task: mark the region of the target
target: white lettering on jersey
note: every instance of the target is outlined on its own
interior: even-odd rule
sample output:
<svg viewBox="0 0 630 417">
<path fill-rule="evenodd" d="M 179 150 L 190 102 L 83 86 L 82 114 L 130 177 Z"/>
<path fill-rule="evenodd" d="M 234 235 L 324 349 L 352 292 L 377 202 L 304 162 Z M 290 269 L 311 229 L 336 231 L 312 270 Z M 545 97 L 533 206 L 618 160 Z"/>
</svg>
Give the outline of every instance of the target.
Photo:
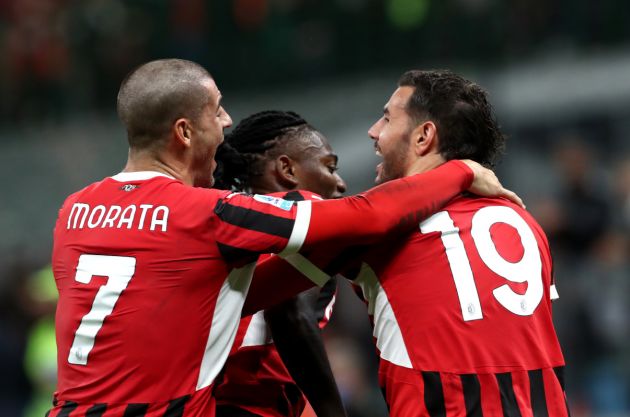
<svg viewBox="0 0 630 417">
<path fill-rule="evenodd" d="M 151 232 L 156 230 L 166 232 L 168 228 L 168 218 L 170 212 L 168 206 L 154 206 L 150 204 L 141 204 L 139 208 L 135 205 L 130 205 L 124 208 L 118 205 L 114 205 L 107 207 L 103 205 L 98 205 L 94 207 L 83 203 L 76 203 L 72 206 L 67 223 L 67 229 L 82 229 L 86 226 L 91 229 L 96 228 L 114 228 L 119 229 L 124 228 L 128 229 L 135 228 L 139 230 L 145 229 L 145 221 L 151 223 L 146 225 Z"/>
<path fill-rule="evenodd" d="M 81 203 L 75 203 L 72 208 L 69 218 L 68 217 L 67 229 L 71 228 L 76 229 L 77 227 L 77 222 L 80 217 L 79 229 L 83 228 L 86 218 L 90 209 L 89 205 Z M 71 220 L 74 219 L 74 222 L 71 227 Z"/>
</svg>

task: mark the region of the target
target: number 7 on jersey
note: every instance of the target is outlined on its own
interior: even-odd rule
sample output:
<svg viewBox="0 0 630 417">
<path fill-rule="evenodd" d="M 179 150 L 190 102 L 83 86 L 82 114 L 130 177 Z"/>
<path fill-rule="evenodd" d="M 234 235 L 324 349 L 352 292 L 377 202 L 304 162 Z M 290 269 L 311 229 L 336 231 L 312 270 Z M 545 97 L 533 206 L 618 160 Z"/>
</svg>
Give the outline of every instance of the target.
<svg viewBox="0 0 630 417">
<path fill-rule="evenodd" d="M 93 276 L 107 276 L 108 280 L 106 284 L 100 287 L 95 297 L 90 310 L 82 319 L 80 324 L 75 333 L 75 337 L 69 352 L 68 362 L 72 364 L 83 365 L 87 364 L 89 354 L 94 345 L 96 335 L 100 330 L 106 317 L 111 314 L 120 296 L 127 286 L 135 272 L 136 258 L 128 257 L 82 254 L 79 258 L 75 280 L 84 284 L 89 284 Z"/>
</svg>

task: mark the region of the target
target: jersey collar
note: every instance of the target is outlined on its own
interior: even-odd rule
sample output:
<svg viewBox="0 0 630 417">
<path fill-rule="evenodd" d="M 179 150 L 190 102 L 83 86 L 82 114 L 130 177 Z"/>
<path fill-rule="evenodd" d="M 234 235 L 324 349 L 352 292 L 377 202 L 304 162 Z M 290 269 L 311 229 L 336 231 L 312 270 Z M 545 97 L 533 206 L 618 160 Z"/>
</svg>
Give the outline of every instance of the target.
<svg viewBox="0 0 630 417">
<path fill-rule="evenodd" d="M 162 173 L 154 171 L 138 171 L 136 172 L 122 172 L 111 177 L 113 179 L 120 182 L 139 181 L 151 179 L 157 177 L 164 177 L 172 179 L 176 179 L 169 175 Z"/>
</svg>

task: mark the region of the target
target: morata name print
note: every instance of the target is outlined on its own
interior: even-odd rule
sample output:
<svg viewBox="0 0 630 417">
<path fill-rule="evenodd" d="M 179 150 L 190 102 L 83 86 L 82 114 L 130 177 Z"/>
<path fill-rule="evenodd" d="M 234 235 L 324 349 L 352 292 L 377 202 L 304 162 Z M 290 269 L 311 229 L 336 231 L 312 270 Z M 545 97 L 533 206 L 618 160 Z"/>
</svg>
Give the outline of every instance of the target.
<svg viewBox="0 0 630 417">
<path fill-rule="evenodd" d="M 168 224 L 169 208 L 163 205 L 157 206 L 149 204 L 131 205 L 124 207 L 116 205 L 107 206 L 99 205 L 93 207 L 84 203 L 75 203 L 72 208 L 67 224 L 67 229 L 101 228 L 134 229 L 166 232 Z"/>
</svg>

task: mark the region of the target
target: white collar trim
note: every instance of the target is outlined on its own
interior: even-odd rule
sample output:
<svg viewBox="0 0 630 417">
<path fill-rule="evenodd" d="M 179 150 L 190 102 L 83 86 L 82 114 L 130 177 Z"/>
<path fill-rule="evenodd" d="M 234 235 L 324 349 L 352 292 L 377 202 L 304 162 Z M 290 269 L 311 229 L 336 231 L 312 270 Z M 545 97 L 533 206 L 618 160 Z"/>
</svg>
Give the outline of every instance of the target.
<svg viewBox="0 0 630 417">
<path fill-rule="evenodd" d="M 113 179 L 120 182 L 138 181 L 151 179 L 157 177 L 164 177 L 172 179 L 176 179 L 169 175 L 163 173 L 152 171 L 138 171 L 136 172 L 122 172 L 111 177 Z"/>
</svg>

